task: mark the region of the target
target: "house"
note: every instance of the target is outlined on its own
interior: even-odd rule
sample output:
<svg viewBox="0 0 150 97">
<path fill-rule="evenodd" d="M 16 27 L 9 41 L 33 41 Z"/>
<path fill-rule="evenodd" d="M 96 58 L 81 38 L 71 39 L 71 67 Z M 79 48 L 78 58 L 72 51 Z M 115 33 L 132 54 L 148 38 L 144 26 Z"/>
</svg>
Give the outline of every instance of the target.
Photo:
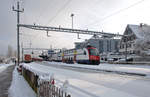
<svg viewBox="0 0 150 97">
<path fill-rule="evenodd" d="M 133 55 L 133 54 L 141 56 L 148 56 L 150 55 L 149 51 L 150 53 L 150 26 L 146 24 L 142 24 L 142 22 L 140 25 L 136 25 L 128 24 L 125 30 L 124 34 L 121 39 L 119 47 L 120 48 L 119 51 L 121 54 Z"/>
</svg>

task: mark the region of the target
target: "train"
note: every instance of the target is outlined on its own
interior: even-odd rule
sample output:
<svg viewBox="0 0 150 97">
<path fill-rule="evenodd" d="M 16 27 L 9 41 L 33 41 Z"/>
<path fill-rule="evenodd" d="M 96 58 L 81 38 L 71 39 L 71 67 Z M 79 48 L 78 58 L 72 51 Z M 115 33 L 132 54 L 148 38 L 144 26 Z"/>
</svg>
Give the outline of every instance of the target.
<svg viewBox="0 0 150 97">
<path fill-rule="evenodd" d="M 39 57 L 32 57 L 31 54 L 24 54 L 24 61 L 25 63 L 29 63 L 35 61 L 43 61 L 43 59 Z"/>
<path fill-rule="evenodd" d="M 99 65 L 100 63 L 100 57 L 98 51 L 95 47 L 88 45 L 87 47 L 80 49 L 71 49 L 58 52 L 52 54 L 51 56 L 51 60 L 54 61 L 58 62 L 71 63 L 87 64 L 94 65 Z"/>
<path fill-rule="evenodd" d="M 30 54 L 25 54 L 24 57 L 24 61 L 25 63 L 29 63 L 33 60 L 32 59 Z"/>
</svg>

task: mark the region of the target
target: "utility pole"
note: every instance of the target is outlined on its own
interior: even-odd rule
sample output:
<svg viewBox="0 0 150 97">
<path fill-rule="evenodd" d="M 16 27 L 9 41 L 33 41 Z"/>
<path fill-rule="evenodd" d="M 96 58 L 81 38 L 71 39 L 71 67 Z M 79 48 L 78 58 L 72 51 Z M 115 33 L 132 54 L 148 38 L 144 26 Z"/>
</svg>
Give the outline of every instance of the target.
<svg viewBox="0 0 150 97">
<path fill-rule="evenodd" d="M 127 36 L 125 36 L 125 60 L 127 63 Z"/>
<path fill-rule="evenodd" d="M 25 9 L 20 10 L 20 5 L 18 0 L 17 5 L 17 9 L 14 8 L 14 6 L 12 7 L 13 11 L 17 12 L 17 49 L 18 57 L 18 61 L 17 65 L 19 65 L 20 59 L 20 52 L 19 39 L 19 30 L 20 16 L 20 12 L 21 14 L 24 10 Z"/>
<path fill-rule="evenodd" d="M 23 43 L 22 41 L 22 63 L 24 59 L 23 60 L 24 54 Z"/>
</svg>

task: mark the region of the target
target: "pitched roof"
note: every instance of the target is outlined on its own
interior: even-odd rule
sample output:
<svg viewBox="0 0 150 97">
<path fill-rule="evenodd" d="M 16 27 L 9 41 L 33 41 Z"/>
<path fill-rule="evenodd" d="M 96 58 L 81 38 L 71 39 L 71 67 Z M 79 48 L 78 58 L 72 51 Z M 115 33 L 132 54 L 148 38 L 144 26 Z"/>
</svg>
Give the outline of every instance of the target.
<svg viewBox="0 0 150 97">
<path fill-rule="evenodd" d="M 150 25 L 144 24 L 137 25 L 129 24 L 128 25 L 128 26 L 136 36 L 138 38 L 142 38 L 143 39 L 148 35 L 150 35 Z"/>
</svg>

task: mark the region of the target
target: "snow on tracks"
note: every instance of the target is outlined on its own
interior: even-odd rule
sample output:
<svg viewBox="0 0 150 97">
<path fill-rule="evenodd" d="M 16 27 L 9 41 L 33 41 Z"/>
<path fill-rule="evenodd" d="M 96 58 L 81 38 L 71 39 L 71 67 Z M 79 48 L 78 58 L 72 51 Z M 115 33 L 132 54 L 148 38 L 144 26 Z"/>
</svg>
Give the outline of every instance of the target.
<svg viewBox="0 0 150 97">
<path fill-rule="evenodd" d="M 68 80 L 70 84 L 69 85 L 68 89 L 67 89 L 68 91 L 67 92 L 73 97 L 111 97 L 109 96 L 114 97 L 137 97 L 127 93 L 121 91 L 106 87 L 99 84 L 96 84 L 89 81 L 84 80 L 80 79 L 85 76 L 89 76 L 90 78 L 89 74 L 84 73 L 82 72 L 78 72 L 70 70 L 57 68 L 54 68 L 50 66 L 46 66 L 39 64 L 35 63 L 31 63 L 29 64 L 25 64 L 22 66 L 27 66 L 25 67 L 31 70 L 37 74 L 43 75 L 42 74 L 42 73 L 45 74 L 52 74 L 52 72 L 55 76 L 56 84 L 60 83 L 59 82 L 59 80 L 63 82 L 66 80 Z"/>
<path fill-rule="evenodd" d="M 106 64 L 92 65 L 76 64 L 69 64 L 57 62 L 44 62 L 44 63 L 52 65 L 57 65 L 57 67 L 68 67 L 80 69 L 90 70 L 97 71 L 102 72 L 100 71 L 104 72 L 108 72 L 115 73 L 123 75 L 125 74 L 127 75 L 131 75 L 144 76 L 148 76 L 149 78 L 150 74 L 150 66 L 142 65 L 133 65 L 117 64 Z"/>
</svg>

